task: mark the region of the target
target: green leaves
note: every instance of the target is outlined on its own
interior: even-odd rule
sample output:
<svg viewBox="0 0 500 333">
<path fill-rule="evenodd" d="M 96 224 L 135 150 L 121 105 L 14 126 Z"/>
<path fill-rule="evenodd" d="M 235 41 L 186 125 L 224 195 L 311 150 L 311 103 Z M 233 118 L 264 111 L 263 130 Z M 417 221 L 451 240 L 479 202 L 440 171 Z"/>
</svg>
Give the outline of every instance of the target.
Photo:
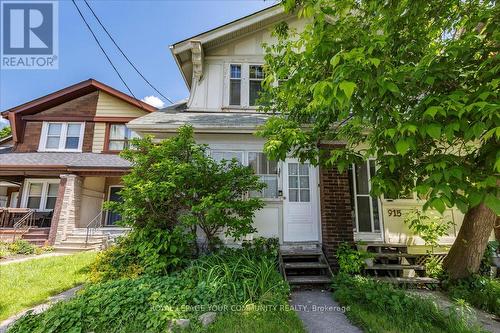
<svg viewBox="0 0 500 333">
<path fill-rule="evenodd" d="M 410 141 L 407 139 L 403 138 L 396 142 L 395 146 L 396 148 L 396 150 L 399 154 L 404 156 L 408 151 L 410 147 Z"/>
<path fill-rule="evenodd" d="M 426 133 L 434 139 L 437 139 L 441 137 L 441 125 L 437 123 L 431 123 L 426 126 Z"/>
<path fill-rule="evenodd" d="M 354 91 L 357 86 L 354 82 L 345 81 L 341 81 L 339 85 L 340 89 L 344 92 L 348 99 L 350 99 Z"/>
<path fill-rule="evenodd" d="M 432 106 L 428 108 L 427 108 L 423 115 L 431 118 L 434 119 L 437 113 L 442 114 L 444 113 L 444 109 L 440 106 Z"/>
</svg>

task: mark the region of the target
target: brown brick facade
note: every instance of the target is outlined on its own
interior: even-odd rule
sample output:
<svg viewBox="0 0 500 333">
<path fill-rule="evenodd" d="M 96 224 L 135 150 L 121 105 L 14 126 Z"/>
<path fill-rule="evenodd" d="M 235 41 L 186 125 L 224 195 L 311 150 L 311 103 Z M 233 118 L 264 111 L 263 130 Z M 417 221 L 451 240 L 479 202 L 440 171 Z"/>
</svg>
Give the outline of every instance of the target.
<svg viewBox="0 0 500 333">
<path fill-rule="evenodd" d="M 38 150 L 39 142 L 40 137 L 42 128 L 42 122 L 28 121 L 25 126 L 24 137 L 23 142 L 17 144 L 15 148 L 15 152 L 35 152 Z"/>
<path fill-rule="evenodd" d="M 354 242 L 353 225 L 351 203 L 351 197 L 348 172 L 340 174 L 336 168 L 331 169 L 321 167 L 320 172 L 321 217 L 322 239 L 323 250 L 331 266 L 334 268 L 338 267 L 335 255 L 337 249 L 340 243 L 345 242 Z"/>
<path fill-rule="evenodd" d="M 35 115 L 30 116 L 30 120 L 45 120 L 51 117 L 66 117 L 70 118 L 75 117 L 94 117 L 96 113 L 97 104 L 99 93 L 100 92 L 96 91 L 83 96 L 82 96 L 35 114 Z"/>
</svg>

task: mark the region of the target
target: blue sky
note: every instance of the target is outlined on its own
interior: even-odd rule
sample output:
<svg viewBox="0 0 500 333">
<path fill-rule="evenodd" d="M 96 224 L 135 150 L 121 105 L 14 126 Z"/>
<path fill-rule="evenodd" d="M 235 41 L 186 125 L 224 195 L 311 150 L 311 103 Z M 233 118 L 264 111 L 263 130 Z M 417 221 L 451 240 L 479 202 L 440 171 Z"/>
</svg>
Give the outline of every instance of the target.
<svg viewBox="0 0 500 333">
<path fill-rule="evenodd" d="M 274 0 L 231 0 L 221 1 L 201 0 L 195 1 L 171 0 L 138 1 L 102 0 L 90 1 L 91 6 L 123 50 L 148 79 L 165 95 L 174 101 L 187 97 L 188 92 L 168 47 L 173 43 L 275 4 Z M 0 111 L 2 111 L 86 79 L 93 78 L 128 93 L 123 85 L 101 52 L 70 1 L 59 1 L 59 70 L 0 70 Z M 157 94 L 128 66 L 92 17 L 90 12 L 83 2 L 78 1 L 78 5 L 97 32 L 100 39 L 134 93 L 139 98 Z"/>
</svg>

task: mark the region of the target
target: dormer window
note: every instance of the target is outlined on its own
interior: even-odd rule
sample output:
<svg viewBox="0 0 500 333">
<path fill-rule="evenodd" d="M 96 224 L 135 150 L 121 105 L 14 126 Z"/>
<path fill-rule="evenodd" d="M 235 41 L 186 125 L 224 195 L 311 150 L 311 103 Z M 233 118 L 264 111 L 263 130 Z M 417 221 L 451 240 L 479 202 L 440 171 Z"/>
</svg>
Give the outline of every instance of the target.
<svg viewBox="0 0 500 333">
<path fill-rule="evenodd" d="M 129 140 L 133 138 L 138 138 L 139 136 L 133 131 L 127 128 L 125 124 L 109 124 L 109 138 L 107 144 L 107 150 L 112 152 L 121 151 L 124 149 L 129 147 Z"/>
<path fill-rule="evenodd" d="M 260 94 L 262 82 L 264 78 L 264 73 L 262 65 L 250 65 L 249 68 L 249 106 L 256 106 L 257 104 L 256 102 L 259 97 L 259 92 Z"/>
<path fill-rule="evenodd" d="M 43 122 L 42 129 L 38 151 L 60 151 L 81 152 L 82 148 L 84 131 L 84 123 L 74 122 L 67 123 L 65 122 Z"/>
<path fill-rule="evenodd" d="M 254 64 L 229 64 L 229 73 L 228 98 L 226 101 L 230 107 L 235 106 L 244 108 L 247 107 L 254 107 L 258 105 L 257 101 L 260 96 L 259 95 L 261 91 L 262 82 L 264 79 L 264 70 L 262 65 Z"/>
<path fill-rule="evenodd" d="M 230 64 L 230 87 L 229 100 L 229 104 L 237 106 L 241 105 L 241 82 L 242 78 L 241 73 L 241 65 Z"/>
</svg>

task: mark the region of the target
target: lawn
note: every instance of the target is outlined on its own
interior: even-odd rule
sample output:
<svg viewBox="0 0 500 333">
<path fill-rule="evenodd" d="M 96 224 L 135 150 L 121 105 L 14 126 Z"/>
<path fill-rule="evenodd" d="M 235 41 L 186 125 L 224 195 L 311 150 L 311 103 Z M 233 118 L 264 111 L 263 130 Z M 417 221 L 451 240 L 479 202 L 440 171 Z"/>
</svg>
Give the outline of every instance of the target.
<svg viewBox="0 0 500 333">
<path fill-rule="evenodd" d="M 56 294 L 80 284 L 85 281 L 87 277 L 86 268 L 95 257 L 95 253 L 86 252 L 72 255 L 44 258 L 9 264 L 0 266 L 0 321 L 25 309 L 44 302 L 48 297 Z"/>
</svg>

